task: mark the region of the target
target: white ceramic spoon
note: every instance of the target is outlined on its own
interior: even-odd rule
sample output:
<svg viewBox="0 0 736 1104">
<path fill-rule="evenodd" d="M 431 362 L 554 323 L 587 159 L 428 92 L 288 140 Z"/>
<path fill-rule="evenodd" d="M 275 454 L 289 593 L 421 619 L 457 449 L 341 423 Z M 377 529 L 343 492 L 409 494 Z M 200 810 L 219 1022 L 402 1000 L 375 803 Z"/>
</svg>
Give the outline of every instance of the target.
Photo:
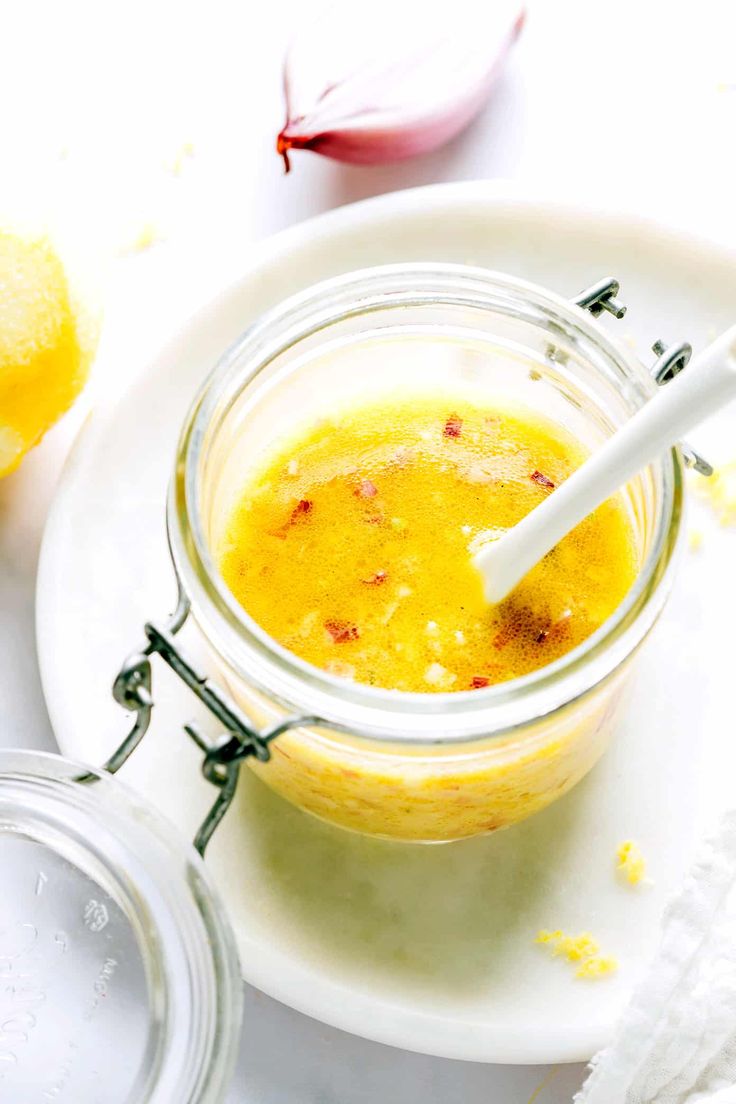
<svg viewBox="0 0 736 1104">
<path fill-rule="evenodd" d="M 654 396 L 592 456 L 536 508 L 499 538 L 484 545 L 472 558 L 483 578 L 485 597 L 490 604 L 498 603 L 508 595 L 536 563 L 581 521 L 639 471 L 680 440 L 685 433 L 736 395 L 736 326 L 733 326 L 695 358 L 688 367 Z"/>
</svg>

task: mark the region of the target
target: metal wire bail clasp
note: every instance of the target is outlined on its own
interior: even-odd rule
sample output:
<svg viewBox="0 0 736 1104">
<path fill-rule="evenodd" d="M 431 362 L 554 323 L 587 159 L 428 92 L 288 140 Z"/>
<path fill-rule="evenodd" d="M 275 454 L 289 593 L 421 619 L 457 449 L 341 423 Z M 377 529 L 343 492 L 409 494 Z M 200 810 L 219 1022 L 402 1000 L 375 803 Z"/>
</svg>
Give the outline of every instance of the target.
<svg viewBox="0 0 736 1104">
<path fill-rule="evenodd" d="M 316 718 L 300 717 L 286 718 L 264 732 L 257 731 L 242 712 L 218 686 L 196 669 L 174 642 L 174 638 L 184 625 L 190 611 L 189 601 L 180 590 L 177 608 L 163 629 L 150 622 L 144 628 L 146 641 L 142 649 L 127 658 L 113 684 L 113 697 L 124 708 L 135 713 L 134 726 L 104 766 L 113 774 L 126 762 L 149 728 L 153 708 L 151 655 L 158 654 L 225 728 L 224 734 L 213 742 L 193 724 L 184 724 L 183 729 L 204 754 L 202 769 L 205 778 L 219 789 L 219 794 L 193 839 L 195 848 L 202 855 L 235 795 L 240 767 L 244 759 L 252 755 L 262 761 L 270 759 L 270 742 L 287 729 L 318 722 Z"/>
<path fill-rule="evenodd" d="M 619 282 L 612 276 L 600 280 L 573 297 L 573 302 L 596 318 L 606 311 L 618 319 L 624 318 L 627 308 L 618 298 L 620 290 Z M 687 366 L 692 354 L 692 346 L 685 341 L 668 346 L 658 339 L 651 347 L 657 358 L 650 371 L 657 385 L 665 385 Z M 706 477 L 712 476 L 714 471 L 713 466 L 685 441 L 680 445 L 685 465 Z"/>
</svg>

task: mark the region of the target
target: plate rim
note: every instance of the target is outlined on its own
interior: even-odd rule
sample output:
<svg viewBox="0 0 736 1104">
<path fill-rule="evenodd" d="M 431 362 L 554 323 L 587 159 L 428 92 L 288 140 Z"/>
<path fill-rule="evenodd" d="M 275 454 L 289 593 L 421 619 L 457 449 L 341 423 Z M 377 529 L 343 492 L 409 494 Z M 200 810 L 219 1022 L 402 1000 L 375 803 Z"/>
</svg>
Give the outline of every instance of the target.
<svg viewBox="0 0 736 1104">
<path fill-rule="evenodd" d="M 144 375 L 188 340 L 188 335 L 199 330 L 250 282 L 277 269 L 292 251 L 317 244 L 346 228 L 351 231 L 404 211 L 425 213 L 435 207 L 453 206 L 453 213 L 474 204 L 520 212 L 581 222 L 605 221 L 611 229 L 616 226 L 692 250 L 696 256 L 706 252 L 712 262 L 736 266 L 736 249 L 677 220 L 664 220 L 627 207 L 617 208 L 510 181 L 465 181 L 430 185 L 383 194 L 322 213 L 268 237 L 257 244 L 236 274 L 229 265 L 226 278 L 213 282 L 214 291 L 165 338 L 145 349 L 135 372 L 112 388 L 81 425 L 63 465 L 44 527 L 35 586 L 36 649 L 43 693 L 56 742 L 64 755 L 77 754 L 70 732 L 74 724 L 53 692 L 52 649 L 45 648 L 44 619 L 45 593 L 53 584 L 52 557 L 57 518 L 74 479 L 76 462 L 94 427 L 102 425 L 123 397 L 141 385 Z M 435 1017 L 420 1010 L 407 1010 L 389 1000 L 340 984 L 273 947 L 258 945 L 258 955 L 241 956 L 241 972 L 248 983 L 291 1008 L 331 1026 L 380 1043 L 440 1057 L 488 1063 L 525 1064 L 586 1061 L 609 1040 L 615 1022 L 592 1022 L 574 1034 L 549 1022 L 529 1024 L 524 1037 L 494 1036 L 487 1023 L 461 1020 L 465 1038 L 453 1037 L 451 1045 L 443 1046 L 441 1029 L 426 1037 L 425 1026 L 434 1019 L 446 1028 L 447 1016 Z M 544 1032 L 543 1046 L 538 1042 L 540 1030 Z"/>
</svg>

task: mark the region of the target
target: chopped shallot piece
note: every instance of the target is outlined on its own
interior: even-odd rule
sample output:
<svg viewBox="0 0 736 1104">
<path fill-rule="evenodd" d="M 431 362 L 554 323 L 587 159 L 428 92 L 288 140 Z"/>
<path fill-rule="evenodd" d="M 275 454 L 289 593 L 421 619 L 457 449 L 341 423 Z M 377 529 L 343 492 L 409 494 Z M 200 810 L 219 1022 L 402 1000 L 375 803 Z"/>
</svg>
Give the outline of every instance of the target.
<svg viewBox="0 0 736 1104">
<path fill-rule="evenodd" d="M 353 623 L 345 621 L 335 620 L 329 620 L 325 622 L 325 628 L 332 638 L 335 643 L 342 643 L 357 640 L 360 634 L 357 626 Z"/>
<path fill-rule="evenodd" d="M 413 457 L 413 449 L 407 446 L 400 446 L 395 452 L 392 463 L 401 468 L 406 467 Z"/>
<path fill-rule="evenodd" d="M 361 582 L 368 585 L 379 585 L 385 582 L 388 576 L 387 570 L 379 570 L 372 575 L 371 577 L 362 579 Z"/>
<path fill-rule="evenodd" d="M 451 414 L 448 418 L 445 424 L 443 432 L 445 436 L 455 438 L 460 437 L 462 432 L 463 420 L 458 414 Z"/>
<path fill-rule="evenodd" d="M 378 493 L 377 487 L 375 485 L 370 479 L 362 479 L 359 485 L 353 493 L 358 497 L 367 498 L 374 498 Z"/>
<path fill-rule="evenodd" d="M 531 480 L 539 485 L 550 489 L 554 489 L 555 485 L 549 478 L 537 470 L 535 470 L 530 476 Z"/>
<path fill-rule="evenodd" d="M 484 688 L 490 685 L 490 679 L 486 676 L 473 676 L 471 683 L 471 689 L 477 689 Z"/>
<path fill-rule="evenodd" d="M 346 663 L 341 660 L 330 660 L 325 666 L 325 670 L 329 673 L 341 678 L 354 679 L 355 675 L 355 668 L 353 665 Z"/>
</svg>

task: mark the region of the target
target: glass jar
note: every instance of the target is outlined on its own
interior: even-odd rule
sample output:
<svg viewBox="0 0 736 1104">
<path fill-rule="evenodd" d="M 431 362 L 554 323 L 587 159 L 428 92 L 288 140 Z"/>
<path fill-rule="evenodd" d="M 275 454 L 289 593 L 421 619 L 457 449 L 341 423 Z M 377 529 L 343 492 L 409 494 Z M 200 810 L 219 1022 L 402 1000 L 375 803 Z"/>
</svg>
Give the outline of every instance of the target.
<svg viewBox="0 0 736 1104">
<path fill-rule="evenodd" d="M 0 1100 L 13 1104 L 32 1104 L 42 1101 L 76 1104 L 217 1104 L 224 1098 L 237 1051 L 242 1000 L 240 973 L 233 937 L 199 854 L 159 814 L 109 774 L 52 755 L 19 751 L 0 752 L 0 867 L 4 886 L 0 899 Z"/>
<path fill-rule="evenodd" d="M 288 438 L 311 420 L 397 392 L 395 361 L 379 356 L 381 342 L 402 338 L 414 343 L 399 385 L 410 394 L 443 392 L 481 402 L 519 402 L 562 424 L 593 450 L 653 394 L 657 384 L 629 349 L 612 339 L 585 310 L 542 288 L 497 273 L 456 265 L 409 264 L 365 270 L 330 280 L 290 299 L 251 327 L 224 356 L 197 397 L 183 426 L 168 506 L 169 541 L 180 586 L 236 702 L 258 728 L 298 714 L 305 721 L 274 739 L 268 761 L 250 760 L 263 780 L 296 805 L 347 828 L 394 839 L 434 842 L 452 840 L 504 827 L 542 808 L 572 787 L 595 763 L 610 737 L 628 663 L 659 615 L 670 588 L 681 525 L 684 464 L 676 449 L 638 475 L 623 492 L 636 540 L 640 567 L 635 583 L 615 613 L 582 644 L 553 663 L 523 677 L 478 691 L 424 694 L 389 691 L 340 679 L 303 661 L 271 639 L 236 601 L 217 570 L 216 550 L 231 508 L 251 470 L 276 438 Z"/>
</svg>

